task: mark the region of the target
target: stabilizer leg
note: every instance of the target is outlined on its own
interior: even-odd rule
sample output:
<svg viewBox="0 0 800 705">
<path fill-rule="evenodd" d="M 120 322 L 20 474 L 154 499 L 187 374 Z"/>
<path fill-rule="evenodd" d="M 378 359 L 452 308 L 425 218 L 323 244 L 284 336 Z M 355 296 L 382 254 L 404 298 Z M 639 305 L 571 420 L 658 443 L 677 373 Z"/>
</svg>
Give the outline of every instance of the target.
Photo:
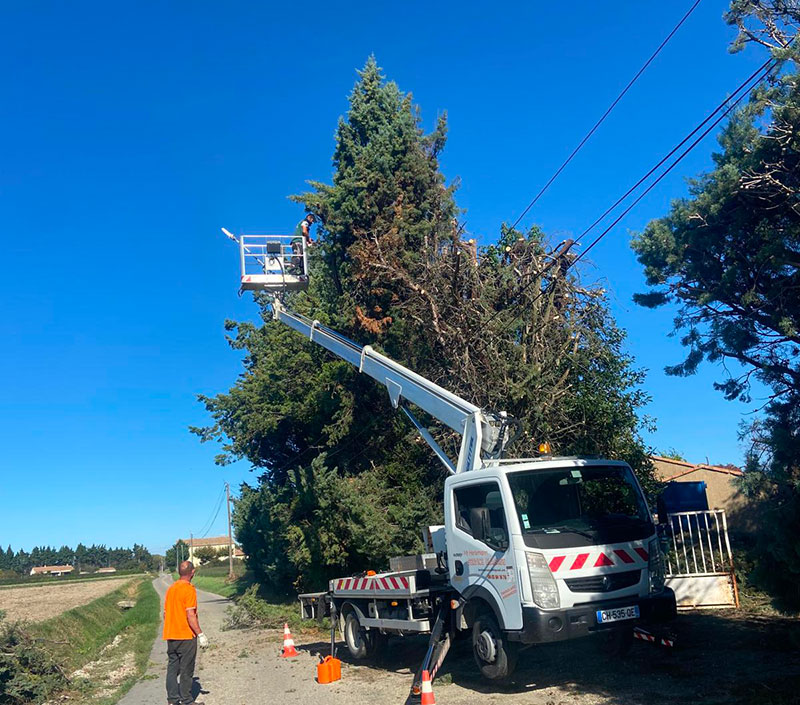
<svg viewBox="0 0 800 705">
<path fill-rule="evenodd" d="M 427 651 L 421 665 L 415 674 L 409 694 L 406 700 L 406 705 L 419 705 L 421 698 L 422 671 L 428 671 L 433 682 L 450 648 L 453 638 L 452 613 L 449 600 L 439 598 L 439 610 L 430 637 Z"/>
</svg>

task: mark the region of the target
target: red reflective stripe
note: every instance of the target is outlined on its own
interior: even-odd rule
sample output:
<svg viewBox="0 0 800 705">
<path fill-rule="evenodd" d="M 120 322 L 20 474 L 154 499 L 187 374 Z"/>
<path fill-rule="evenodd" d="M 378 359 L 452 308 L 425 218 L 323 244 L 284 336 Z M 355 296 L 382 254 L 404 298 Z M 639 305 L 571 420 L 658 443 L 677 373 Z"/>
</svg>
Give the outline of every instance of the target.
<svg viewBox="0 0 800 705">
<path fill-rule="evenodd" d="M 588 553 L 582 553 L 577 556 L 571 566 L 569 570 L 577 570 L 583 567 L 589 555 Z"/>
<path fill-rule="evenodd" d="M 566 556 L 557 556 L 552 558 L 549 564 L 549 569 L 550 567 L 551 572 L 556 572 L 560 567 L 565 559 Z"/>
<path fill-rule="evenodd" d="M 408 588 L 409 586 L 409 582 L 408 578 L 401 578 L 401 582 L 404 588 Z"/>
<path fill-rule="evenodd" d="M 393 589 L 399 589 L 400 586 L 396 578 L 392 576 L 390 579 L 392 586 Z"/>
<path fill-rule="evenodd" d="M 637 554 L 645 561 L 649 560 L 649 554 L 647 550 L 643 548 L 639 547 L 638 547 L 634 549 Z"/>
<path fill-rule="evenodd" d="M 629 564 L 634 562 L 634 560 L 627 551 L 621 549 L 617 549 L 613 551 L 624 563 Z"/>
<path fill-rule="evenodd" d="M 601 552 L 596 561 L 593 567 L 613 566 L 614 564 L 613 562 L 605 553 Z"/>
</svg>

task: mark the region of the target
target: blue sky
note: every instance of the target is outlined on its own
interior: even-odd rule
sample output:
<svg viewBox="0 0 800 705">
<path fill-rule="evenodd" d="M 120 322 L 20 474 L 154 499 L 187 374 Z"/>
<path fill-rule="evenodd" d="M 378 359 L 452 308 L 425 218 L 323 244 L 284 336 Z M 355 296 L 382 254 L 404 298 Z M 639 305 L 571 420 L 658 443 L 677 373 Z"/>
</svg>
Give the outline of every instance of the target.
<svg viewBox="0 0 800 705">
<path fill-rule="evenodd" d="M 414 95 L 429 128 L 439 113 L 449 111 L 450 134 L 442 166 L 448 179 L 461 178 L 458 200 L 470 231 L 486 242 L 504 221 L 512 221 L 691 3 L 579 2 L 567 4 L 404 3 L 349 4 L 183 3 L 5 3 L 0 31 L 0 59 L 5 67 L 0 115 L 0 197 L 4 250 L 0 405 L 2 442 L 0 544 L 142 543 L 157 551 L 208 523 L 222 484 L 253 478 L 244 463 L 221 469 L 212 464 L 217 448 L 200 445 L 186 428 L 208 420 L 194 395 L 223 391 L 233 383 L 241 367 L 223 338 L 224 319 L 255 319 L 255 305 L 237 297 L 237 252 L 218 230 L 287 232 L 302 216 L 286 195 L 302 190 L 307 179 L 330 180 L 334 130 L 359 69 L 373 52 L 388 76 Z M 581 231 L 764 59 L 757 50 L 728 55 L 732 31 L 721 20 L 725 2 L 705 0 L 587 146 L 523 221 L 542 225 L 556 240 Z M 639 310 L 630 299 L 642 286 L 641 270 L 628 247 L 629 233 L 665 211 L 671 199 L 686 193 L 684 178 L 708 167 L 715 142 L 710 137 L 593 251 L 587 276 L 605 280 L 619 323 L 630 332 L 629 349 L 649 372 L 647 384 L 659 430 L 647 439 L 660 450 L 674 446 L 692 461 L 739 462 L 737 426 L 748 406 L 726 402 L 711 386 L 720 371 L 706 368 L 690 379 L 665 378 L 662 367 L 681 360 L 682 350 L 670 332 L 672 312 Z M 224 510 L 210 528 L 211 534 L 224 532 Z"/>
</svg>

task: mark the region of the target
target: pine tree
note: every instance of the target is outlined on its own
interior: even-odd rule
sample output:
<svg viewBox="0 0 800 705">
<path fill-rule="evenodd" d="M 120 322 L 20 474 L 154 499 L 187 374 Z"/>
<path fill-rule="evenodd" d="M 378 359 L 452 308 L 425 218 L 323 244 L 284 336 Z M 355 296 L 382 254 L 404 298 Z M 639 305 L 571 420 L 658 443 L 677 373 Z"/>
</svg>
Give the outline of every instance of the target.
<svg viewBox="0 0 800 705">
<path fill-rule="evenodd" d="M 515 450 L 523 454 L 541 440 L 552 440 L 559 450 L 612 454 L 644 467 L 636 410 L 645 399 L 635 388 L 640 378 L 622 348 L 624 336 L 610 319 L 602 290 L 583 287 L 564 259 L 555 258 L 541 230 L 521 233 L 505 228 L 496 244 L 479 250 L 462 239 L 455 220 L 454 185 L 446 186 L 438 161 L 446 140 L 446 118 L 440 117 L 430 135 L 422 131 L 419 111 L 394 83 L 385 81 L 374 59 L 369 58 L 350 97 L 350 110 L 337 126 L 333 184 L 312 183 L 313 190 L 294 198 L 322 219 L 309 292 L 289 297 L 289 307 L 324 322 L 352 339 L 375 346 L 407 366 L 484 407 L 507 410 L 521 419 L 526 433 Z M 384 567 L 391 556 L 419 550 L 419 526 L 440 522 L 443 469 L 414 431 L 391 407 L 384 389 L 269 317 L 266 297 L 258 297 L 265 325 L 228 322 L 233 348 L 245 351 L 245 373 L 227 393 L 201 399 L 216 423 L 196 430 L 203 440 L 219 439 L 224 445 L 219 462 L 246 457 L 261 474 L 257 486 L 244 486 L 234 514 L 237 535 L 259 578 L 281 586 L 316 587 L 336 573 Z M 456 455 L 458 440 L 449 430 L 433 429 L 444 448 Z"/>
</svg>

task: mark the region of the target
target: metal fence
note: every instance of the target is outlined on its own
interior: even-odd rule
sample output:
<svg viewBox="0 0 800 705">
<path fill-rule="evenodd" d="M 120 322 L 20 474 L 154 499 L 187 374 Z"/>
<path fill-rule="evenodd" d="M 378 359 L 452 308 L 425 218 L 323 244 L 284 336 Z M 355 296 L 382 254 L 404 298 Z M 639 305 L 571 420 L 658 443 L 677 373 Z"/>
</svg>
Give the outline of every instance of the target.
<svg viewBox="0 0 800 705">
<path fill-rule="evenodd" d="M 681 512 L 668 514 L 668 524 L 670 528 L 672 545 L 667 555 L 667 566 L 668 576 L 703 575 L 726 574 L 731 570 L 732 556 L 728 534 L 725 510 L 716 510 Z"/>
<path fill-rule="evenodd" d="M 667 582 L 675 589 L 679 605 L 687 607 L 714 606 L 738 606 L 738 595 L 733 568 L 733 558 L 729 538 L 725 510 L 715 510 L 676 512 L 667 515 L 670 545 L 666 555 L 667 571 Z"/>
</svg>

